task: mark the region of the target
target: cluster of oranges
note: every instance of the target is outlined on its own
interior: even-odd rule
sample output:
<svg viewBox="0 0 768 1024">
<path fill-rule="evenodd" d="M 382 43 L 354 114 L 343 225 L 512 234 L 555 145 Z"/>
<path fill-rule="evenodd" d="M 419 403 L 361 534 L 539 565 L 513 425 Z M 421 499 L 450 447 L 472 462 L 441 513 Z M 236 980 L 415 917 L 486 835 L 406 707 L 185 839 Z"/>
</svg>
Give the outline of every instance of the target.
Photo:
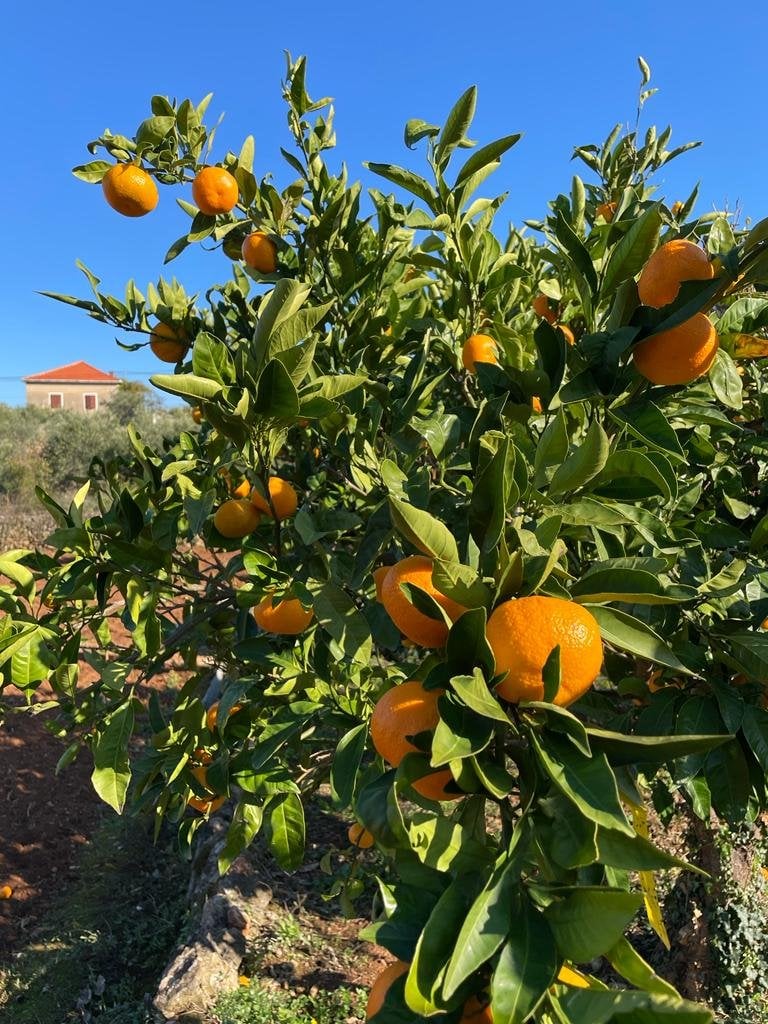
<svg viewBox="0 0 768 1024">
<path fill-rule="evenodd" d="M 639 372 L 655 385 L 679 385 L 688 383 L 708 372 L 714 362 L 718 348 L 718 338 L 711 320 L 703 312 L 697 314 L 675 327 L 652 336 L 636 346 L 633 353 L 634 363 Z M 651 256 L 643 269 L 638 282 L 638 291 L 641 302 L 648 307 L 660 308 L 673 302 L 678 295 L 683 281 L 711 280 L 714 276 L 714 267 L 704 250 L 689 240 L 677 239 L 664 244 Z"/>
<path fill-rule="evenodd" d="M 503 602 L 491 612 L 485 633 L 494 656 L 497 678 L 496 694 L 507 701 L 540 700 L 544 697 L 543 671 L 553 648 L 560 647 L 561 684 L 552 702 L 565 707 L 587 691 L 599 674 L 604 653 L 598 623 L 588 610 L 570 600 L 535 595 Z M 441 648 L 448 638 L 449 622 L 456 622 L 467 609 L 437 589 L 433 580 L 434 562 L 424 555 L 414 555 L 373 571 L 377 597 L 405 639 L 424 648 Z M 370 724 L 372 744 L 382 759 L 396 768 L 408 754 L 419 750 L 412 740 L 420 734 L 434 731 L 439 721 L 438 701 L 444 690 L 426 689 L 420 680 L 409 680 L 388 690 L 375 705 Z M 462 795 L 449 769 L 441 768 L 413 781 L 413 788 L 426 798 L 436 800 L 459 799 Z M 411 584 L 434 600 L 441 607 L 448 621 L 435 620 L 410 604 L 401 585 Z"/>
<path fill-rule="evenodd" d="M 109 169 L 102 180 L 103 193 L 108 204 L 123 216 L 136 217 L 146 215 L 156 208 L 159 198 L 157 186 L 151 175 L 136 163 L 118 163 Z M 192 183 L 192 197 L 200 212 L 210 217 L 230 213 L 238 203 L 239 191 L 236 179 L 227 169 L 217 166 L 205 166 L 197 173 Z M 277 245 L 269 234 L 258 230 L 248 234 L 242 242 L 241 257 L 246 265 L 261 274 L 273 274 L 277 269 Z M 159 323 L 154 327 L 150 336 L 150 348 L 160 361 L 177 364 L 185 355 L 190 343 L 182 333 L 165 323 Z"/>
<path fill-rule="evenodd" d="M 656 385 L 680 385 L 689 383 L 708 372 L 714 362 L 718 348 L 718 338 L 711 320 L 703 313 L 698 313 L 677 326 L 657 334 L 639 343 L 633 353 L 635 368 L 647 379 Z M 693 242 L 683 239 L 675 239 L 664 244 L 649 258 L 638 279 L 638 295 L 644 305 L 659 309 L 675 301 L 684 281 L 711 280 L 714 276 L 714 267 L 706 252 Z M 498 364 L 498 344 L 492 336 L 478 333 L 467 338 L 462 349 L 462 363 L 471 375 L 477 372 L 477 363 Z M 572 330 L 566 325 L 558 322 L 558 305 L 541 292 L 533 299 L 532 308 L 536 314 L 561 331 L 567 343 L 572 345 L 576 342 Z M 606 203 L 597 208 L 598 215 L 611 222 L 615 211 L 616 203 Z M 541 399 L 535 395 L 532 400 L 533 412 L 542 413 Z"/>
</svg>

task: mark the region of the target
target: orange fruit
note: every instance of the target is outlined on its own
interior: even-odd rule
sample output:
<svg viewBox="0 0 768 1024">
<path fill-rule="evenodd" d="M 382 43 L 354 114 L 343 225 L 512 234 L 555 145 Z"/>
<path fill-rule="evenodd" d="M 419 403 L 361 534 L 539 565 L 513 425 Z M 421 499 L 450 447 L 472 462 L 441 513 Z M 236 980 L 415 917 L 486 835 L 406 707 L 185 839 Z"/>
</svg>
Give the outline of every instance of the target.
<svg viewBox="0 0 768 1024">
<path fill-rule="evenodd" d="M 231 491 L 233 497 L 240 498 L 250 498 L 252 487 L 250 483 L 246 478 L 242 482 Z"/>
<path fill-rule="evenodd" d="M 239 194 L 236 180 L 230 172 L 223 168 L 215 166 L 208 166 L 199 171 L 192 184 L 192 192 L 193 200 L 202 213 L 210 216 L 230 212 L 236 205 Z"/>
<path fill-rule="evenodd" d="M 295 490 L 289 482 L 279 477 L 275 476 L 268 479 L 268 490 L 271 500 L 271 504 L 254 488 L 251 493 L 250 499 L 255 508 L 272 518 L 273 508 L 278 521 L 285 519 L 295 514 L 298 504 L 298 498 Z"/>
<path fill-rule="evenodd" d="M 544 694 L 542 670 L 553 649 L 560 646 L 561 685 L 554 699 L 555 704 L 566 707 L 589 689 L 599 673 L 603 658 L 603 647 L 598 623 L 589 611 L 577 603 L 559 598 L 543 596 L 530 596 L 504 602 L 492 612 L 487 625 L 487 637 L 495 658 L 496 673 L 504 675 L 497 689 L 498 695 L 509 701 L 542 700 Z"/>
<path fill-rule="evenodd" d="M 556 304 L 551 301 L 548 297 L 540 293 L 533 299 L 532 307 L 537 316 L 545 319 L 551 324 L 555 323 L 557 319 Z"/>
<path fill-rule="evenodd" d="M 265 274 L 274 273 L 277 267 L 277 248 L 273 240 L 265 232 L 257 231 L 249 234 L 243 241 L 241 250 L 242 258 L 246 265 L 260 273 Z"/>
<path fill-rule="evenodd" d="M 200 424 L 202 421 L 202 410 L 198 407 L 194 407 L 192 410 L 192 416 L 193 420 L 196 424 Z"/>
<path fill-rule="evenodd" d="M 476 373 L 476 362 L 498 364 L 497 351 L 497 342 L 491 337 L 484 334 L 472 334 L 465 342 L 462 349 L 462 361 L 465 368 L 471 374 Z"/>
<path fill-rule="evenodd" d="M 575 344 L 575 337 L 571 329 L 567 325 L 563 324 L 555 324 L 556 328 L 563 334 L 568 345 L 572 345 Z"/>
<path fill-rule="evenodd" d="M 196 748 L 193 752 L 193 760 L 204 766 L 210 764 L 213 759 L 212 754 L 207 750 L 203 748 Z"/>
<path fill-rule="evenodd" d="M 219 702 L 217 701 L 211 705 L 206 714 L 206 726 L 209 731 L 212 731 L 217 727 L 218 717 Z M 242 705 L 236 704 L 232 706 L 229 714 L 228 719 L 242 709 Z"/>
<path fill-rule="evenodd" d="M 704 313 L 698 313 L 678 326 L 650 337 L 636 346 L 633 353 L 634 364 L 639 373 L 656 385 L 677 385 L 686 384 L 707 373 L 715 359 L 719 345 L 718 336 L 712 323 Z"/>
<path fill-rule="evenodd" d="M 424 614 L 411 604 L 400 587 L 401 582 L 413 584 L 433 598 L 446 612 L 453 622 L 467 609 L 439 592 L 432 583 L 433 562 L 425 555 L 408 556 L 392 566 L 381 582 L 381 601 L 393 622 L 404 636 L 423 647 L 441 647 L 448 637 L 448 626 Z"/>
<path fill-rule="evenodd" d="M 201 813 L 208 814 L 212 813 L 219 809 L 226 801 L 226 796 L 216 796 L 208 786 L 207 775 L 207 768 L 201 765 L 192 768 L 191 773 L 210 795 L 210 799 L 199 797 L 193 793 L 187 800 L 187 805 Z"/>
<path fill-rule="evenodd" d="M 493 1019 L 490 1002 L 483 1002 L 478 996 L 474 995 L 465 1003 L 463 1010 L 463 1014 L 459 1024 L 493 1024 Z"/>
<path fill-rule="evenodd" d="M 234 498 L 225 502 L 217 509 L 213 519 L 215 527 L 222 536 L 230 539 L 241 538 L 251 533 L 258 525 L 261 517 L 259 512 L 247 498 Z"/>
<path fill-rule="evenodd" d="M 13 892 L 13 888 L 9 885 L 3 885 L 0 889 L 0 899 L 4 900 L 11 899 Z"/>
<path fill-rule="evenodd" d="M 261 601 L 253 610 L 253 615 L 258 626 L 266 632 L 281 635 L 298 635 L 308 627 L 314 618 L 314 613 L 312 609 L 305 609 L 297 598 L 287 598 L 273 605 L 271 595 Z"/>
<path fill-rule="evenodd" d="M 122 163 L 114 166 L 109 169 L 102 180 L 102 187 L 105 198 L 109 205 L 118 212 L 126 216 L 133 217 L 143 216 L 155 209 L 158 203 L 159 197 L 157 186 L 153 178 L 139 166 L 131 163 Z"/>
<path fill-rule="evenodd" d="M 166 362 L 176 364 L 184 357 L 188 347 L 186 341 L 170 326 L 164 323 L 158 323 L 152 330 L 150 337 L 150 349 L 159 360 Z"/>
<path fill-rule="evenodd" d="M 376 978 L 371 987 L 366 1007 L 366 1020 L 374 1017 L 382 1009 L 388 991 L 394 981 L 408 971 L 410 964 L 398 960 L 384 968 Z"/>
<path fill-rule="evenodd" d="M 644 305 L 659 308 L 668 305 L 677 298 L 682 281 L 711 279 L 714 275 L 714 269 L 706 252 L 693 242 L 681 239 L 677 239 L 666 243 L 654 252 L 644 266 L 638 281 L 638 290 L 641 301 Z"/>
<path fill-rule="evenodd" d="M 760 628 L 764 630 L 768 630 L 768 617 L 766 617 L 761 623 Z"/>
<path fill-rule="evenodd" d="M 543 409 L 541 401 L 539 396 L 532 396 L 531 403 L 531 407 L 533 412 L 539 415 L 543 413 Z"/>
<path fill-rule="evenodd" d="M 381 603 L 382 601 L 382 587 L 384 579 L 391 568 L 391 565 L 385 565 L 374 569 L 372 575 L 373 575 L 376 591 L 376 600 Z"/>
<path fill-rule="evenodd" d="M 420 750 L 408 739 L 422 732 L 434 730 L 439 722 L 438 699 L 445 691 L 438 689 L 426 691 L 420 681 L 412 680 L 396 686 L 386 692 L 377 702 L 370 721 L 370 734 L 373 745 L 378 754 L 393 767 L 397 767 L 407 754 Z M 413 782 L 412 787 L 422 795 L 433 800 L 459 799 L 462 794 L 445 792 L 445 787 L 454 780 L 449 769 L 440 769 Z"/>
<path fill-rule="evenodd" d="M 616 209 L 617 203 L 612 201 L 603 203 L 597 206 L 596 211 L 596 216 L 601 217 L 606 221 L 610 223 L 613 219 Z"/>
<path fill-rule="evenodd" d="M 353 823 L 349 828 L 347 833 L 350 844 L 361 849 L 369 849 L 374 845 L 375 840 L 371 832 L 358 823 Z"/>
<path fill-rule="evenodd" d="M 164 362 L 181 362 L 188 346 L 182 337 L 175 332 L 168 324 L 157 324 L 152 330 L 150 337 L 150 347 L 160 360 Z"/>
</svg>

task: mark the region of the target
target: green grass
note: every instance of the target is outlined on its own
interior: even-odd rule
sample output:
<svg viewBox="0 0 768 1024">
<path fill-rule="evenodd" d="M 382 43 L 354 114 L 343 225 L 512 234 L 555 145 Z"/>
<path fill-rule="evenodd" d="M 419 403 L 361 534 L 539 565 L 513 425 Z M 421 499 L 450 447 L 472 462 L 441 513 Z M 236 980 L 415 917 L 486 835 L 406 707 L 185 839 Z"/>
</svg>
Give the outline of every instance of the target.
<svg viewBox="0 0 768 1024">
<path fill-rule="evenodd" d="M 246 987 L 222 996 L 214 1008 L 216 1019 L 222 1024 L 313 1024 L 344 1024 L 351 1020 L 363 1020 L 366 994 L 362 989 L 339 988 L 333 991 L 320 991 L 315 996 L 298 995 L 287 992 L 269 990 L 256 987 Z"/>
<path fill-rule="evenodd" d="M 93 1024 L 149 1024 L 153 1019 L 144 997 L 153 990 L 183 927 L 187 871 L 172 848 L 163 839 L 154 847 L 145 821 L 107 817 L 83 853 L 77 879 L 66 888 L 41 923 L 41 927 L 8 966 L 0 966 L 0 1021 L 16 1024 L 64 1024 L 69 1021 L 89 1020 Z M 78 1005 L 91 1016 L 80 1013 Z"/>
</svg>

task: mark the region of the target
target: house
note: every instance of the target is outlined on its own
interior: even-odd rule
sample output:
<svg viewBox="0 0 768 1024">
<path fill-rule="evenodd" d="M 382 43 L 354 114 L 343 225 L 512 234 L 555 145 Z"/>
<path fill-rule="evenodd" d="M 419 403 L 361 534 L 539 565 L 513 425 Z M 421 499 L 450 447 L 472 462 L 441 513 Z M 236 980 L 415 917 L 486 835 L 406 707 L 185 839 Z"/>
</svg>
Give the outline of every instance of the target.
<svg viewBox="0 0 768 1024">
<path fill-rule="evenodd" d="M 24 377 L 23 380 L 26 385 L 26 405 L 48 408 L 85 412 L 93 412 L 110 401 L 116 389 L 122 382 L 116 375 L 102 371 L 83 361 L 79 361 L 67 365 Z"/>
</svg>

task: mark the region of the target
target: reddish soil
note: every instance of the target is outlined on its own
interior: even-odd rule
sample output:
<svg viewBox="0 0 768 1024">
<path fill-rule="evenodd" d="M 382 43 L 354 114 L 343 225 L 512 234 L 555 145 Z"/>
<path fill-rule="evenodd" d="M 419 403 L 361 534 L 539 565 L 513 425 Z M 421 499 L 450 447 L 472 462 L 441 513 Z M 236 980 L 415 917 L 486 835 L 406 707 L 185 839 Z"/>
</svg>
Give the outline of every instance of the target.
<svg viewBox="0 0 768 1024">
<path fill-rule="evenodd" d="M 64 749 L 63 744 L 46 730 L 41 716 L 15 714 L 9 716 L 0 730 L 0 863 L 0 885 L 10 885 L 13 891 L 11 899 L 0 901 L 0 960 L 5 959 L 34 928 L 45 906 L 54 899 L 75 871 L 79 853 L 97 825 L 103 806 L 90 785 L 90 767 L 86 753 L 58 776 L 54 776 L 55 766 Z"/>
</svg>

